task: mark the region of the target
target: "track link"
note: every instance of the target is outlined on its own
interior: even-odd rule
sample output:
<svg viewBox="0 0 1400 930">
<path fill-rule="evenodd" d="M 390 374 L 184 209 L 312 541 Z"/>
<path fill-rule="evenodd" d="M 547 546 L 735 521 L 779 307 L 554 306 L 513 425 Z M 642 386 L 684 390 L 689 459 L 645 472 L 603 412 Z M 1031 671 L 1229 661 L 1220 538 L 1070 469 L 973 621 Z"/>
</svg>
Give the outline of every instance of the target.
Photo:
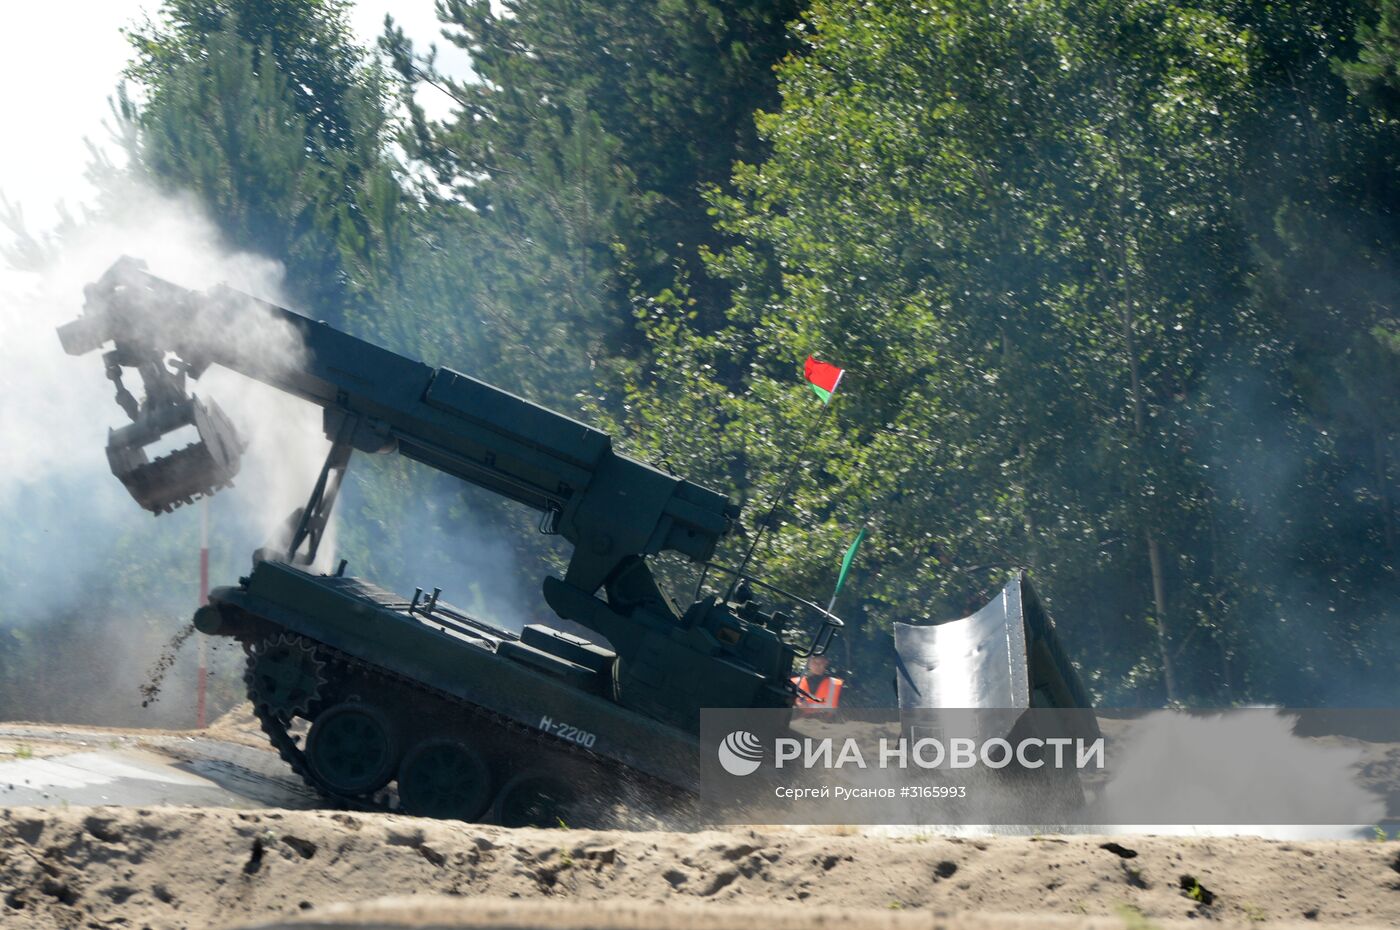
<svg viewBox="0 0 1400 930">
<path fill-rule="evenodd" d="M 635 801 L 657 810 L 657 817 L 680 810 L 694 794 L 547 733 L 522 724 L 496 712 L 425 685 L 413 679 L 366 662 L 306 637 L 300 637 L 324 658 L 330 689 L 357 681 L 374 693 L 408 693 L 415 708 L 432 708 L 441 715 L 470 716 L 473 729 L 492 732 L 518 754 L 530 754 L 547 760 L 551 755 L 587 770 L 595 781 L 611 786 L 620 801 L 624 790 Z M 284 763 L 308 786 L 333 805 L 346 809 L 370 812 L 398 813 L 396 794 L 386 789 L 362 796 L 346 795 L 331 788 L 315 775 L 290 728 L 293 720 L 284 720 L 264 705 L 254 701 L 254 712 L 265 735 Z M 252 663 L 253 641 L 240 640 Z"/>
</svg>

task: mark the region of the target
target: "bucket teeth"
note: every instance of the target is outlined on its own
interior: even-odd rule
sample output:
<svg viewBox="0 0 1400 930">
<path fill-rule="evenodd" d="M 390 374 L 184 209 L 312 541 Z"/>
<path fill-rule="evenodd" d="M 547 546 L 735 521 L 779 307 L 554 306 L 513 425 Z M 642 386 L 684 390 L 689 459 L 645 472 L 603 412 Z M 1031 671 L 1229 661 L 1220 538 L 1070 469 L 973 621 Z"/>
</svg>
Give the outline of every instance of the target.
<svg viewBox="0 0 1400 930">
<path fill-rule="evenodd" d="M 112 472 L 141 506 L 157 515 L 166 513 L 230 486 L 239 469 L 241 452 L 244 447 L 232 424 L 214 402 L 206 406 L 193 396 L 181 405 L 146 415 L 129 426 L 110 432 L 107 453 Z M 174 430 L 194 425 L 199 440 L 151 461 L 144 448 Z"/>
</svg>

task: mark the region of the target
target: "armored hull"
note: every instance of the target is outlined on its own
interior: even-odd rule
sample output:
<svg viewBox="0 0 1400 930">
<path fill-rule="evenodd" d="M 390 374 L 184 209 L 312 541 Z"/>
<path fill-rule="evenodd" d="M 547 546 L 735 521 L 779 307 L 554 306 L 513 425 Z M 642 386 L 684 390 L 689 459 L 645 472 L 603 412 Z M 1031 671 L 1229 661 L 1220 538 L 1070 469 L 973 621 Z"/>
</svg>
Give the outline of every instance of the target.
<svg viewBox="0 0 1400 930">
<path fill-rule="evenodd" d="M 696 736 L 626 709 L 611 699 L 616 658 L 611 651 L 547 626 L 531 625 L 519 635 L 484 623 L 441 601 L 410 600 L 361 579 L 316 574 L 284 563 L 263 560 L 239 586 L 216 588 L 195 621 L 202 632 L 236 638 L 248 654 L 246 680 L 250 699 L 273 746 L 303 779 L 335 804 L 518 825 L 542 825 L 604 819 L 616 805 L 675 813 L 696 789 Z"/>
<path fill-rule="evenodd" d="M 635 789 L 658 799 L 691 793 L 700 709 L 708 707 L 791 707 L 796 693 L 790 678 L 795 661 L 824 650 L 840 621 L 811 601 L 797 599 L 821 627 L 805 646 L 794 637 L 790 609 L 761 610 L 743 573 L 712 564 L 718 544 L 736 528 L 740 510 L 724 494 L 613 450 L 612 438 L 595 428 L 459 371 L 408 358 L 293 311 L 220 287 L 196 293 L 150 274 L 138 260 L 121 259 L 84 291 L 83 314 L 58 329 L 65 351 L 78 356 L 103 348 L 102 365 L 131 424 L 109 431 L 107 450 L 112 471 L 142 507 L 158 515 L 229 486 L 238 473 L 244 441 L 215 403 L 190 394 L 189 382 L 218 365 L 320 407 L 330 448 L 306 503 L 288 516 L 286 539 L 254 556 L 255 570 L 236 587 L 219 589 L 195 619 L 202 632 L 236 637 L 248 652 L 248 694 L 278 752 L 311 784 L 338 803 L 465 819 L 552 823 L 568 800 L 602 805 Z M 310 573 L 348 466 L 354 455 L 399 455 L 539 513 L 539 530 L 572 546 L 563 576 L 541 578 L 543 607 L 607 640 L 607 649 L 543 625 L 528 626 L 518 635 L 475 620 L 432 595 L 408 600 L 357 579 Z M 661 589 L 647 559 L 665 553 L 700 564 L 702 582 L 713 570 L 735 576 L 722 594 L 697 591 L 687 607 Z M 159 441 L 192 427 L 198 441 L 152 460 Z M 140 377 L 140 399 L 122 379 Z"/>
</svg>

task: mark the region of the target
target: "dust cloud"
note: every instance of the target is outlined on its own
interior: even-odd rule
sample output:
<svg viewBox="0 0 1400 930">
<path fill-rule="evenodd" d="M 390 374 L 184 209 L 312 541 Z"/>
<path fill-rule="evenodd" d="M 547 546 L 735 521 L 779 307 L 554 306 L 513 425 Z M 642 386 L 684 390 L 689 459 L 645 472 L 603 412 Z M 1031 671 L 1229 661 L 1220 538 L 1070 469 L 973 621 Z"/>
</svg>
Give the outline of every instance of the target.
<svg viewBox="0 0 1400 930">
<path fill-rule="evenodd" d="M 1386 819 L 1385 796 L 1367 789 L 1357 776 L 1367 761 L 1367 752 L 1355 740 L 1303 738 L 1295 733 L 1298 716 L 1280 710 L 1254 708 L 1208 715 L 1156 710 L 1136 722 L 1114 753 L 1122 755 L 1097 802 L 1107 834 L 1251 835 L 1279 839 L 1357 838 L 1369 836 L 1372 826 Z M 1184 825 L 1143 824 L 1143 812 L 1153 810 L 1190 812 L 1193 823 Z M 1279 824 L 1281 811 L 1297 818 L 1302 823 Z"/>
<path fill-rule="evenodd" d="M 0 495 L 0 600 L 0 654 L 9 673 L 0 688 L 0 715 L 117 722 L 138 703 L 137 687 L 151 656 L 196 607 L 200 505 L 156 517 L 138 507 L 110 471 L 104 450 L 107 430 L 129 422 L 116 403 L 98 351 L 76 358 L 63 353 L 55 328 L 80 316 L 85 289 L 124 254 L 143 259 L 151 272 L 187 288 L 204 289 L 219 284 L 276 303 L 284 274 L 279 262 L 225 248 L 216 229 L 191 200 L 163 195 L 134 183 L 107 198 L 98 214 L 45 235 L 11 244 L 0 272 Z M 219 402 L 248 444 L 235 491 L 210 500 L 212 577 L 227 578 L 246 573 L 248 553 L 273 539 L 313 485 L 327 450 L 319 408 L 217 367 L 189 385 L 192 394 Z M 224 327 L 202 334 L 210 340 L 236 340 L 271 365 L 294 364 L 302 351 L 290 330 Z M 334 558 L 333 529 L 322 544 L 321 560 Z M 127 377 L 128 390 L 140 386 L 134 374 Z M 180 701 L 166 713 L 185 714 Z"/>
</svg>

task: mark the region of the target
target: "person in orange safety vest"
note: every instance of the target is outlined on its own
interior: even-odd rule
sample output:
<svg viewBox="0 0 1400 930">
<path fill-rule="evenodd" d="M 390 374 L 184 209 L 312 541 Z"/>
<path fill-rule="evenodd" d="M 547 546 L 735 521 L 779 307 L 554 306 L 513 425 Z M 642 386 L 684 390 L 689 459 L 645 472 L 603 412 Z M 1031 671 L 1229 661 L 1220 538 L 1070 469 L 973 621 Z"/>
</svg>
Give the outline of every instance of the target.
<svg viewBox="0 0 1400 930">
<path fill-rule="evenodd" d="M 793 677 L 792 681 L 800 690 L 794 705 L 799 708 L 824 711 L 835 709 L 839 706 L 841 691 L 845 682 L 840 678 L 827 674 L 829 662 L 825 655 L 813 655 L 808 660 L 806 670 L 802 675 Z M 807 694 L 814 696 L 808 699 Z"/>
</svg>

